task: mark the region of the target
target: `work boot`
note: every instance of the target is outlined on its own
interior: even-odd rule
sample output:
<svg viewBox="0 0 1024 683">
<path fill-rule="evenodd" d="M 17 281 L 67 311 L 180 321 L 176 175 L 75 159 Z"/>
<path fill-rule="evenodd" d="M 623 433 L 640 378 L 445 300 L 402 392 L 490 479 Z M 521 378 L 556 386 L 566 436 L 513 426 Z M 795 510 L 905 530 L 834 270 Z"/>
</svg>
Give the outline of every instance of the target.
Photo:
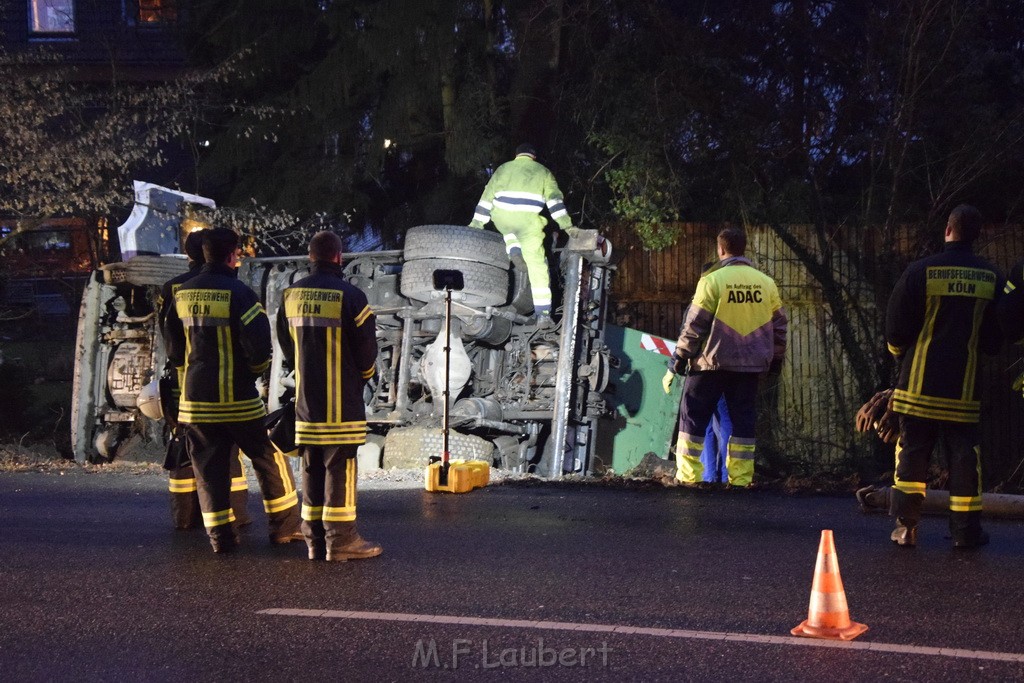
<svg viewBox="0 0 1024 683">
<path fill-rule="evenodd" d="M 305 537 L 301 531 L 295 531 L 290 533 L 276 534 L 271 534 L 270 539 L 273 544 L 278 545 L 282 545 L 297 541 L 301 541 L 305 540 Z"/>
<path fill-rule="evenodd" d="M 326 548 L 326 560 L 329 562 L 341 562 L 349 560 L 362 559 L 366 559 L 378 556 L 382 553 L 382 547 L 378 544 L 366 540 L 357 534 L 348 542 L 341 545 L 335 545 Z"/>
<path fill-rule="evenodd" d="M 218 554 L 224 554 L 233 552 L 240 545 L 240 536 L 236 530 L 230 529 L 229 533 L 221 533 L 210 536 L 210 542 L 214 552 Z"/>
<path fill-rule="evenodd" d="M 324 539 L 306 539 L 308 551 L 308 559 L 312 561 L 326 559 L 326 547 Z"/>
<path fill-rule="evenodd" d="M 907 547 L 916 547 L 916 524 L 908 523 L 902 518 L 897 518 L 896 526 L 892 532 L 890 537 L 892 541 L 900 546 Z"/>
<path fill-rule="evenodd" d="M 990 540 L 989 533 L 979 528 L 975 533 L 953 536 L 953 547 L 956 549 L 971 549 L 983 546 L 988 544 Z"/>
</svg>

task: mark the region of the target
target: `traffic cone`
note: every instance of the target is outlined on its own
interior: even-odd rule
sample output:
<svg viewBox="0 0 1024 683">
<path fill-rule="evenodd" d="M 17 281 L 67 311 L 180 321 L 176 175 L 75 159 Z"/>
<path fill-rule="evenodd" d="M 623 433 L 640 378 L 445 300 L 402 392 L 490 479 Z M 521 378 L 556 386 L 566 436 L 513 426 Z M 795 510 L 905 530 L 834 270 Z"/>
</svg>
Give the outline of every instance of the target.
<svg viewBox="0 0 1024 683">
<path fill-rule="evenodd" d="M 822 530 L 810 599 L 808 618 L 790 631 L 793 635 L 826 639 L 851 640 L 868 630 L 867 625 L 858 623 L 851 620 L 838 565 L 832 530 Z"/>
</svg>

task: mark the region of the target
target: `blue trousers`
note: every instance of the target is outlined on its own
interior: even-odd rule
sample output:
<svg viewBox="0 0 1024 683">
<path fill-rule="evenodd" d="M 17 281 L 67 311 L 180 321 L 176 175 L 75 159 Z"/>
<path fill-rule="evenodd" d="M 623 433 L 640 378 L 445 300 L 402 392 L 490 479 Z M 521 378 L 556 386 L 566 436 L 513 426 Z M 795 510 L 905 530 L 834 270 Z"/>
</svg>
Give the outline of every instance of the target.
<svg viewBox="0 0 1024 683">
<path fill-rule="evenodd" d="M 714 413 L 706 431 L 704 446 L 701 455 L 701 460 L 704 466 L 703 481 L 708 482 L 728 482 L 728 470 L 726 464 L 729 438 L 732 432 L 732 425 L 724 395 L 719 400 Z"/>
</svg>

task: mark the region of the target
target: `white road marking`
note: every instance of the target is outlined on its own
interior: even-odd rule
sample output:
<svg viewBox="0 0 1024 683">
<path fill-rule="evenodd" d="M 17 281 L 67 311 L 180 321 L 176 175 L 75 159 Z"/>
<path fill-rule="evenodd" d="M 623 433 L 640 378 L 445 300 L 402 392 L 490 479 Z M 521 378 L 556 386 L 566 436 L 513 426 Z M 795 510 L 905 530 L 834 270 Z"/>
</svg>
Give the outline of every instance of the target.
<svg viewBox="0 0 1024 683">
<path fill-rule="evenodd" d="M 787 636 L 776 636 L 740 633 L 637 627 L 633 626 L 545 621 L 538 621 L 457 616 L 379 612 L 272 608 L 257 611 L 258 614 L 299 617 L 440 624 L 547 630 L 573 632 L 607 633 L 701 640 L 712 640 L 803 647 L 814 647 L 947 657 L 993 661 L 1024 662 L 1024 654 L 950 648 L 927 647 L 865 641 L 838 641 Z"/>
</svg>

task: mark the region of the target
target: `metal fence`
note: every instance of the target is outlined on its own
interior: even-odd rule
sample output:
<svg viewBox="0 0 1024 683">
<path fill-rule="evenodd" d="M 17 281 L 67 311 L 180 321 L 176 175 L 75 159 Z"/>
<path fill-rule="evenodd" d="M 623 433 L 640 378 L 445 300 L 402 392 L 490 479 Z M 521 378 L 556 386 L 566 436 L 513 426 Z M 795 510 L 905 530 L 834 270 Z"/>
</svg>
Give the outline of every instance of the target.
<svg viewBox="0 0 1024 683">
<path fill-rule="evenodd" d="M 790 319 L 787 360 L 769 420 L 762 421 L 760 439 L 797 472 L 843 474 L 864 470 L 868 463 L 890 462 L 877 439 L 853 433 L 853 415 L 867 396 L 840 337 L 825 290 L 798 255 L 768 227 L 748 228 L 748 256 L 777 282 Z M 715 224 L 685 224 L 676 245 L 658 252 L 646 250 L 628 233 L 611 233 L 621 258 L 614 283 L 613 321 L 674 340 L 704 263 L 714 259 L 715 236 L 722 226 Z M 909 261 L 928 252 L 919 242 L 920 229 L 903 228 L 885 242 L 871 230 L 839 229 L 822 236 L 809 227 L 792 226 L 788 229 L 840 286 L 843 313 L 856 321 L 859 349 L 881 367 L 888 359 L 881 333 L 886 299 L 893 278 Z M 1024 455 L 1024 400 L 1010 390 L 1011 380 L 1022 371 L 1019 349 L 1006 343 L 998 356 L 983 360 L 979 373 L 983 406 L 981 430 L 986 489 L 1006 482 L 1019 487 L 1022 474 L 1018 469 Z M 1024 256 L 1024 231 L 1014 226 L 986 227 L 976 249 L 1004 272 Z M 882 263 L 894 264 L 886 271 Z"/>
</svg>

